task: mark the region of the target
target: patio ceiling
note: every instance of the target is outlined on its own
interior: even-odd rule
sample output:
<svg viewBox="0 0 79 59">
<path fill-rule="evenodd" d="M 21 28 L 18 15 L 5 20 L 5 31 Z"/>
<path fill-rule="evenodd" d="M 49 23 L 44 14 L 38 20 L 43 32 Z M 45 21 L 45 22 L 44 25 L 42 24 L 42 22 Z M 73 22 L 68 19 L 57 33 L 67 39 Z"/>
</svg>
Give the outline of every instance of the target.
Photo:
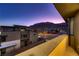
<svg viewBox="0 0 79 59">
<path fill-rule="evenodd" d="M 79 10 L 79 4 L 77 3 L 54 3 L 55 6 L 58 11 L 64 19 L 70 17 L 74 16 Z"/>
</svg>

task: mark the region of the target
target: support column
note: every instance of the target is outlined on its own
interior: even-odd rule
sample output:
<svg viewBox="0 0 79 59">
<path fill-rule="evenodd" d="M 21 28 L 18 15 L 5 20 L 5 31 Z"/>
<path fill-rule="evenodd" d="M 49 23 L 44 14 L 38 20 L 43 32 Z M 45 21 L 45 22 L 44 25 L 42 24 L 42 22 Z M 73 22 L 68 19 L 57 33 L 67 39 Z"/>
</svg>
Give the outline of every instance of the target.
<svg viewBox="0 0 79 59">
<path fill-rule="evenodd" d="M 79 13 L 77 13 L 74 18 L 74 35 L 75 40 L 74 43 L 75 41 L 74 45 L 75 43 L 75 48 L 78 53 L 79 53 Z"/>
<path fill-rule="evenodd" d="M 71 17 L 69 18 L 67 18 L 68 27 L 69 33 L 69 45 L 73 48 L 75 48 L 74 44 L 74 40 L 73 27 L 74 23 L 73 19 L 75 18 Z"/>
</svg>

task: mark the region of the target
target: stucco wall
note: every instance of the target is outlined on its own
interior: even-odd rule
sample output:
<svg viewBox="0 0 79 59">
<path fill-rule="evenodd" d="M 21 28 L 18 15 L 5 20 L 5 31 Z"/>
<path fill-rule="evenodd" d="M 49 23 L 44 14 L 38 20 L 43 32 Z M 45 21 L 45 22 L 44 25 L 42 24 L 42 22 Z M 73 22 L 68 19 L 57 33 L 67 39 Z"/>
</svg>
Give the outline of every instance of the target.
<svg viewBox="0 0 79 59">
<path fill-rule="evenodd" d="M 79 54 L 79 12 L 75 15 L 74 20 L 74 35 L 75 43 L 75 47 Z"/>
<path fill-rule="evenodd" d="M 2 32 L 1 35 L 7 35 L 6 39 L 7 43 L 8 41 L 12 41 L 15 40 L 20 39 L 20 32 L 18 31 L 15 31 L 11 32 Z"/>
</svg>

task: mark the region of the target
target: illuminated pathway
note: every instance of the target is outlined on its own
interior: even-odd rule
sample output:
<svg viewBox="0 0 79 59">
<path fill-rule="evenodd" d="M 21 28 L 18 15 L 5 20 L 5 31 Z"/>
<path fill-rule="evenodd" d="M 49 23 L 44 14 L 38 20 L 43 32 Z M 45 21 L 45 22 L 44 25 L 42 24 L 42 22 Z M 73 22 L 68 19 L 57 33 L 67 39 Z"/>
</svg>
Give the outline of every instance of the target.
<svg viewBox="0 0 79 59">
<path fill-rule="evenodd" d="M 78 56 L 77 52 L 72 48 L 68 45 L 68 42 L 69 38 L 67 41 L 67 37 L 66 39 L 67 35 L 64 36 L 62 36 L 62 38 L 65 37 L 64 38 L 60 44 L 48 55 L 51 56 Z"/>
<path fill-rule="evenodd" d="M 46 42 L 36 46 L 30 49 L 24 51 L 16 55 L 17 56 L 77 56 L 78 55 L 75 50 L 73 50 L 68 44 L 68 39 L 69 41 L 68 36 L 69 35 L 64 34 L 63 35 L 59 35 L 59 36 L 50 40 Z"/>
<path fill-rule="evenodd" d="M 69 46 L 65 52 L 65 56 L 78 56 L 78 55 L 73 48 L 70 47 Z"/>
</svg>

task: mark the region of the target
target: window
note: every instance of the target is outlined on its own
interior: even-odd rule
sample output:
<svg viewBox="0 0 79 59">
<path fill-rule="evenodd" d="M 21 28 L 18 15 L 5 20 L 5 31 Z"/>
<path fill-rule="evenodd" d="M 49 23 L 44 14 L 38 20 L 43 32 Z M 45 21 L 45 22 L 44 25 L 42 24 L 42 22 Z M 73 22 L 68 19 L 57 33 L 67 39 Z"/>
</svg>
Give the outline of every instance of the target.
<svg viewBox="0 0 79 59">
<path fill-rule="evenodd" d="M 25 29 L 21 29 L 21 31 L 25 31 Z"/>
<path fill-rule="evenodd" d="M 0 34 L 1 36 L 1 31 Z"/>
<path fill-rule="evenodd" d="M 35 32 L 34 35 L 36 35 Z"/>
<path fill-rule="evenodd" d="M 6 37 L 3 37 L 2 40 L 2 42 L 5 42 L 6 41 Z"/>
<path fill-rule="evenodd" d="M 6 41 L 6 37 L 5 36 L 1 36 L 0 38 L 0 42 L 5 42 Z"/>
<path fill-rule="evenodd" d="M 20 35 L 25 38 L 26 36 L 27 38 L 27 34 L 22 34 L 24 35 Z"/>
<path fill-rule="evenodd" d="M 73 27 L 74 23 L 73 19 L 71 20 L 70 21 L 70 34 L 73 35 Z"/>
<path fill-rule="evenodd" d="M 6 48 L 2 49 L 1 50 L 1 56 L 4 56 L 6 52 Z"/>
<path fill-rule="evenodd" d="M 27 34 L 26 34 L 24 35 L 23 36 L 23 37 L 27 37 Z"/>
</svg>

